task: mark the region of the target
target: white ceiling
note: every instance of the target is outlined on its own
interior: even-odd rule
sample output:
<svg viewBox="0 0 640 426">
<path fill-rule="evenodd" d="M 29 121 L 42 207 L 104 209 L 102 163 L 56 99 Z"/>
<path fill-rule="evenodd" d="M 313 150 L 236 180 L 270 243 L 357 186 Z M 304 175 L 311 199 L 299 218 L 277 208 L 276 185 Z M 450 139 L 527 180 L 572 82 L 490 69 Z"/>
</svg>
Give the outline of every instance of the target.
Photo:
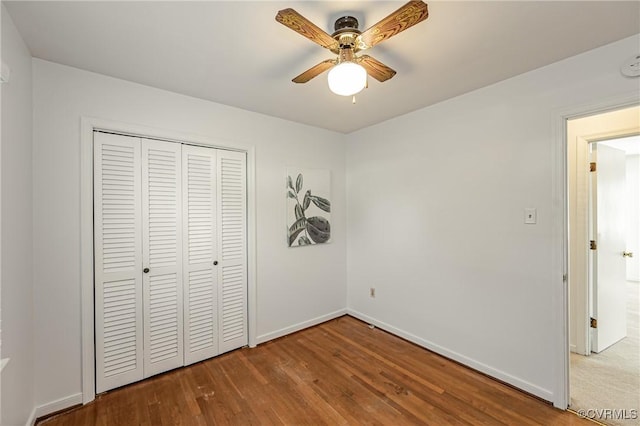
<svg viewBox="0 0 640 426">
<path fill-rule="evenodd" d="M 291 7 L 331 34 L 335 18 L 349 13 L 359 19 L 361 29 L 366 29 L 402 5 L 405 1 L 289 1 L 111 2 L 5 1 L 8 10 L 34 57 L 302 123 L 347 133 L 438 102 L 640 32 L 640 2 L 596 1 L 548 1 L 544 2 L 504 1 L 429 1 L 429 19 L 366 52 L 399 72 L 384 84 L 371 79 L 369 88 L 358 95 L 356 104 L 329 91 L 324 74 L 303 85 L 292 84 L 291 78 L 319 62 L 332 57 L 331 53 L 275 21 L 277 10 Z"/>
</svg>

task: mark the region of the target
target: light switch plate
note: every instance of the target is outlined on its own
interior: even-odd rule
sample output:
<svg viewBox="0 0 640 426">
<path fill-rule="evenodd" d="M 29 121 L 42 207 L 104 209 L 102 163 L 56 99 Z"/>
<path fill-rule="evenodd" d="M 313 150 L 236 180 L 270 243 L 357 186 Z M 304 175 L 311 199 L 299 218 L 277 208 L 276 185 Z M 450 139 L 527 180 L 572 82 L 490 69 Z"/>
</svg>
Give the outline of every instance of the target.
<svg viewBox="0 0 640 426">
<path fill-rule="evenodd" d="M 536 224 L 537 222 L 537 212 L 535 208 L 525 208 L 525 224 Z"/>
</svg>

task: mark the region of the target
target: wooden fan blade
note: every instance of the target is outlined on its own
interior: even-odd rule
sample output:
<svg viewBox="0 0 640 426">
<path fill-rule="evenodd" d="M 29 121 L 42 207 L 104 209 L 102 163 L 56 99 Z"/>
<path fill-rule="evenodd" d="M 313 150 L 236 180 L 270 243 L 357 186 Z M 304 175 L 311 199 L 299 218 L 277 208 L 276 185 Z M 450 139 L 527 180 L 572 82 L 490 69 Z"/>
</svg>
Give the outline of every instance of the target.
<svg viewBox="0 0 640 426">
<path fill-rule="evenodd" d="M 424 20 L 428 17 L 428 11 L 427 4 L 422 1 L 409 1 L 409 2 L 379 22 L 363 32 L 357 39 L 357 43 L 359 50 L 367 49 L 399 33 Z"/>
<path fill-rule="evenodd" d="M 310 21 L 291 8 L 287 8 L 278 12 L 275 19 L 282 24 L 304 36 L 323 47 L 332 50 L 339 48 L 338 42 L 327 33 L 318 27 Z"/>
<path fill-rule="evenodd" d="M 295 83 L 305 83 L 318 75 L 334 66 L 337 61 L 329 59 L 322 62 L 312 67 L 296 77 L 292 81 Z"/>
<path fill-rule="evenodd" d="M 364 55 L 360 57 L 359 65 L 362 65 L 370 76 L 381 82 L 383 82 L 393 77 L 397 72 L 379 61 L 368 55 Z"/>
</svg>

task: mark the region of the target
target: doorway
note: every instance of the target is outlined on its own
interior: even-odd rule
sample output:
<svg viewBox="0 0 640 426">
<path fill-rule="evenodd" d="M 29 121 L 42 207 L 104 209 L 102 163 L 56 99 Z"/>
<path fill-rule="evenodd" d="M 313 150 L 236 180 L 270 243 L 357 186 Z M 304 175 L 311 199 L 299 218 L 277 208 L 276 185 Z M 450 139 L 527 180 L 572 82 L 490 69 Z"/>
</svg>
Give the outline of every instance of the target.
<svg viewBox="0 0 640 426">
<path fill-rule="evenodd" d="M 611 414 L 589 414 L 610 424 L 621 424 L 640 409 L 637 395 L 640 388 L 640 363 L 638 335 L 638 290 L 640 286 L 636 263 L 639 259 L 637 241 L 639 216 L 638 209 L 638 164 L 640 157 L 640 107 L 636 106 L 567 121 L 569 228 L 569 321 L 570 361 L 570 409 L 577 410 L 611 409 Z M 614 233 L 618 241 L 614 245 L 609 238 Z M 616 197 L 620 206 L 612 207 Z M 603 163 L 599 173 L 598 157 Z"/>
</svg>

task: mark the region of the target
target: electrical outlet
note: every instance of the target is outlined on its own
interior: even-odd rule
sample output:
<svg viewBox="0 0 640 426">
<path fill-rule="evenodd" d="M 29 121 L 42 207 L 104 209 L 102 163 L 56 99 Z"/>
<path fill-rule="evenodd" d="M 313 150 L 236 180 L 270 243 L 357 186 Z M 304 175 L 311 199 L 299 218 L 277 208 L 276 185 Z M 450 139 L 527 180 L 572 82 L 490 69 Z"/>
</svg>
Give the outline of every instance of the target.
<svg viewBox="0 0 640 426">
<path fill-rule="evenodd" d="M 375 298 L 375 288 L 370 288 L 370 297 Z"/>
<path fill-rule="evenodd" d="M 536 208 L 525 208 L 525 218 L 524 223 L 527 224 L 536 224 L 537 222 L 537 212 Z"/>
</svg>

